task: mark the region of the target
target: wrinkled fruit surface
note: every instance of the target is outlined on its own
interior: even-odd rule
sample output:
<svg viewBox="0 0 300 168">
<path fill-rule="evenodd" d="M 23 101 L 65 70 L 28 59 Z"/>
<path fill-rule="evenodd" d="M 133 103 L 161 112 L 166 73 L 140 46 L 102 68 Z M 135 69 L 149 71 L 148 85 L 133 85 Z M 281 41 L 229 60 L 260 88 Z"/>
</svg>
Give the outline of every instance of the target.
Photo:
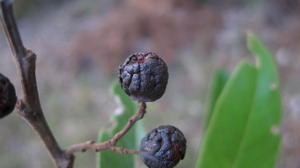
<svg viewBox="0 0 300 168">
<path fill-rule="evenodd" d="M 148 133 L 146 137 L 144 137 L 141 143 L 140 150 L 140 155 L 144 163 L 150 168 L 173 168 L 178 162 L 184 158 L 186 149 L 186 140 L 182 132 L 178 129 L 176 127 L 167 125 L 168 126 L 161 126 L 155 129 Z"/>
<path fill-rule="evenodd" d="M 119 79 L 123 90 L 131 97 L 135 100 L 142 102 L 151 102 L 156 100 L 160 98 L 164 94 L 168 80 L 168 69 L 166 63 L 156 54 L 152 52 L 147 53 L 137 53 L 133 54 L 127 58 L 123 64 L 119 68 Z"/>
<path fill-rule="evenodd" d="M 9 79 L 0 73 L 0 118 L 2 118 L 6 116 L 11 113 L 14 109 L 17 99 L 14 86 L 13 85 L 9 80 Z"/>
</svg>

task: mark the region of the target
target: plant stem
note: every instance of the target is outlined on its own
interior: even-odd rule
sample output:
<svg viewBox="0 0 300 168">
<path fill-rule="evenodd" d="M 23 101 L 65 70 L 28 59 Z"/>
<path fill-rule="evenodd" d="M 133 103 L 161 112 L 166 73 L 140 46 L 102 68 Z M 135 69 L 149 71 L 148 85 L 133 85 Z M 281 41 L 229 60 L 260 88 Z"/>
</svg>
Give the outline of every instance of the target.
<svg viewBox="0 0 300 168">
<path fill-rule="evenodd" d="M 76 144 L 65 150 L 60 147 L 48 125 L 47 121 L 44 116 L 40 102 L 35 72 L 36 70 L 36 55 L 32 51 L 25 48 L 22 42 L 16 22 L 13 13 L 13 8 L 12 1 L 8 0 L 0 0 L 1 8 L 1 23 L 7 39 L 12 50 L 14 59 L 17 66 L 17 70 L 21 81 L 23 98 L 19 100 L 16 106 L 19 113 L 35 131 L 40 137 L 47 149 L 57 168 L 73 168 L 75 158 L 73 154 L 76 152 L 83 152 L 87 150 L 92 150 L 96 152 L 109 149 L 122 154 L 137 154 L 139 151 L 118 147 L 116 146 L 117 142 L 127 133 L 138 120 L 142 119 L 146 111 L 146 103 L 142 102 L 140 104 L 138 112 L 132 116 L 122 130 L 120 131 L 109 140 L 101 143 L 95 143 L 92 141 L 88 141 L 80 144 Z"/>
<path fill-rule="evenodd" d="M 73 167 L 73 162 L 74 158 L 73 155 L 66 154 L 59 146 L 48 125 L 43 113 L 39 98 L 35 72 L 36 56 L 32 51 L 26 49 L 23 45 L 13 13 L 13 7 L 11 1 L 1 1 L 1 22 L 7 39 L 9 43 L 13 53 L 14 59 L 16 64 L 22 87 L 23 98 L 19 100 L 17 106 L 19 114 L 24 118 L 40 137 L 43 141 L 56 165 L 59 168 L 69 168 Z"/>
</svg>

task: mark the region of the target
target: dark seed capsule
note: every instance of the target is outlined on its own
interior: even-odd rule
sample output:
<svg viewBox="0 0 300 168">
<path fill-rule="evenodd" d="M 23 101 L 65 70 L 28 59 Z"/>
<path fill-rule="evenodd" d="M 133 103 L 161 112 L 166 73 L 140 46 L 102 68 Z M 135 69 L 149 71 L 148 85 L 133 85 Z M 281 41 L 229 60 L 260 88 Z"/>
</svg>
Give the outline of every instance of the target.
<svg viewBox="0 0 300 168">
<path fill-rule="evenodd" d="M 6 116 L 11 113 L 14 109 L 17 99 L 14 86 L 13 85 L 9 80 L 9 79 L 0 73 L 0 118 L 2 118 Z"/>
<path fill-rule="evenodd" d="M 131 97 L 135 100 L 142 102 L 151 102 L 156 100 L 160 98 L 164 94 L 168 80 L 168 69 L 166 64 L 159 56 L 152 52 L 147 53 L 137 53 L 133 54 L 127 58 L 123 64 L 119 68 L 119 78 L 121 85 L 122 89 Z"/>
<path fill-rule="evenodd" d="M 186 148 L 186 140 L 182 132 L 178 129 L 176 127 L 167 125 L 168 126 L 161 126 L 155 129 L 148 133 L 146 137 L 144 137 L 141 143 L 140 150 L 140 155 L 144 163 L 150 168 L 172 168 L 177 165 L 180 160 L 184 159 Z"/>
</svg>

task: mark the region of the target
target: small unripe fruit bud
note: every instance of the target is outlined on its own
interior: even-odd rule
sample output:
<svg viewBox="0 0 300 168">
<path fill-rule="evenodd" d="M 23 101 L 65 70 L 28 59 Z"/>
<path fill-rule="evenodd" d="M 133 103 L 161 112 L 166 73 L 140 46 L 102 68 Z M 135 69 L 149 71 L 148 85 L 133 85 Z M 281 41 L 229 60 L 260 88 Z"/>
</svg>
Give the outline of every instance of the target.
<svg viewBox="0 0 300 168">
<path fill-rule="evenodd" d="M 147 53 L 137 53 L 133 54 L 127 58 L 123 64 L 119 68 L 119 78 L 122 88 L 129 96 L 135 100 L 142 102 L 151 102 L 156 100 L 160 98 L 164 94 L 168 80 L 168 69 L 166 63 L 156 54 L 152 52 Z"/>
<path fill-rule="evenodd" d="M 6 116 L 11 113 L 14 109 L 17 99 L 14 86 L 13 85 L 9 80 L 9 79 L 0 73 L 0 118 L 2 118 Z"/>
<path fill-rule="evenodd" d="M 150 168 L 172 168 L 179 163 L 178 162 L 184 158 L 186 149 L 186 140 L 182 132 L 178 129 L 176 127 L 167 125 L 168 126 L 161 126 L 155 129 L 148 133 L 146 137 L 144 137 L 141 143 L 140 150 L 140 155 L 144 163 Z"/>
</svg>

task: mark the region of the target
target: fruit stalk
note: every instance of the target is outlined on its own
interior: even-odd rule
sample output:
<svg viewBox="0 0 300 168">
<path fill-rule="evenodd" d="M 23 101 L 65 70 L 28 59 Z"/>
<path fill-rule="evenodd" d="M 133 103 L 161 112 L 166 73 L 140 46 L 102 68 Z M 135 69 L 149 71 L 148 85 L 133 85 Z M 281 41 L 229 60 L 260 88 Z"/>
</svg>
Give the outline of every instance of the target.
<svg viewBox="0 0 300 168">
<path fill-rule="evenodd" d="M 130 129 L 138 120 L 142 119 L 146 112 L 146 103 L 142 102 L 141 101 L 138 112 L 130 118 L 125 126 L 124 126 L 122 130 L 121 130 L 116 134 L 109 140 L 104 142 L 99 143 L 95 143 L 92 141 L 87 141 L 83 143 L 77 144 L 72 145 L 69 149 L 65 150 L 68 152 L 66 153 L 72 154 L 76 152 L 84 152 L 88 150 L 91 150 L 97 152 L 109 149 L 119 153 L 126 154 L 138 154 L 138 151 L 134 150 L 117 147 L 115 146 L 117 143 Z"/>
</svg>

